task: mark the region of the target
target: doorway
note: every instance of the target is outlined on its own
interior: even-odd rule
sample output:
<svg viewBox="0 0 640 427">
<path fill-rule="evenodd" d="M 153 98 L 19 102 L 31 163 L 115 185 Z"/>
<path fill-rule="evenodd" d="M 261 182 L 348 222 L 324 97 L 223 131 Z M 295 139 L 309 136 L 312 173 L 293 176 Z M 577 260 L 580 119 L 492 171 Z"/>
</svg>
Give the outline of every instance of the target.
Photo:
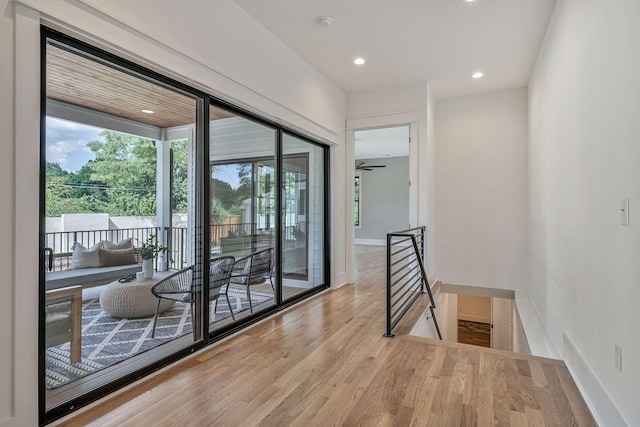
<svg viewBox="0 0 640 427">
<path fill-rule="evenodd" d="M 410 217 L 409 199 L 410 161 L 409 126 L 403 126 L 355 131 L 354 198 L 354 210 L 355 244 L 384 245 L 387 231 L 409 229 Z"/>
<path fill-rule="evenodd" d="M 362 258 L 380 252 L 380 257 L 386 242 L 386 235 L 389 231 L 407 229 L 410 221 L 410 125 L 403 125 L 391 127 L 354 130 L 353 199 L 354 252 L 356 265 Z"/>
<path fill-rule="evenodd" d="M 457 338 L 457 342 L 491 348 L 492 328 L 491 320 L 492 318 L 492 302 L 490 297 L 467 295 L 458 295 L 457 302 L 457 327 L 458 331 Z"/>
<path fill-rule="evenodd" d="M 502 350 L 513 351 L 514 347 L 515 309 L 513 301 L 513 292 L 504 290 L 447 284 L 443 284 L 437 292 L 438 310 L 438 319 L 443 337 L 445 341 L 476 345 Z M 415 327 L 411 334 L 428 338 L 435 338 L 435 332 L 426 321 L 420 320 Z M 427 309 L 424 318 L 429 314 Z"/>
</svg>

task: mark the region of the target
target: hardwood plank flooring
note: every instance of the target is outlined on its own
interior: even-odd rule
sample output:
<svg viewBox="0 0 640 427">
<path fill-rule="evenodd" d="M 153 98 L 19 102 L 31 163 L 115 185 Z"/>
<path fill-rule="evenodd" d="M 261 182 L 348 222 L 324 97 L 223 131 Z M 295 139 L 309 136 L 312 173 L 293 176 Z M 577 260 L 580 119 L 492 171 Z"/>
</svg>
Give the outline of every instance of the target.
<svg viewBox="0 0 640 427">
<path fill-rule="evenodd" d="M 537 426 L 592 426 L 596 425 L 563 362 L 549 359 L 415 337 L 399 333 L 411 329 L 401 321 L 394 339 L 384 338 L 384 249 L 380 247 L 357 247 L 357 283 L 329 291 L 248 329 L 129 389 L 62 424 L 66 426 L 339 426 L 487 426 L 492 425 Z M 427 304 L 421 301 L 415 305 L 423 307 Z"/>
<path fill-rule="evenodd" d="M 486 347 L 490 347 L 491 336 L 488 334 L 476 332 L 471 332 L 458 329 L 458 342 L 460 343 L 479 346 Z"/>
</svg>

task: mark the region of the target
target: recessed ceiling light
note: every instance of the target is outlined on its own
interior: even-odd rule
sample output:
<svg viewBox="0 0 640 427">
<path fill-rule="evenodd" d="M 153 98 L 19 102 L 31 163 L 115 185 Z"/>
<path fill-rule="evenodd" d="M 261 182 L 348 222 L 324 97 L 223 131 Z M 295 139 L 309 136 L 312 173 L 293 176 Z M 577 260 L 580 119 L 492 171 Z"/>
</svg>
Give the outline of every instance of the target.
<svg viewBox="0 0 640 427">
<path fill-rule="evenodd" d="M 471 3 L 477 1 L 475 0 L 463 0 L 463 2 L 467 3 Z"/>
<path fill-rule="evenodd" d="M 475 72 L 472 76 L 472 78 L 477 79 L 482 78 L 484 74 L 482 72 L 478 71 L 479 72 Z"/>
<path fill-rule="evenodd" d="M 362 65 L 366 62 L 365 61 L 364 59 L 359 57 L 360 58 L 356 58 L 353 62 L 355 63 L 354 64 L 358 65 Z"/>
<path fill-rule="evenodd" d="M 152 110 L 148 109 L 144 109 L 140 111 L 146 114 L 152 114 L 155 112 Z"/>
</svg>

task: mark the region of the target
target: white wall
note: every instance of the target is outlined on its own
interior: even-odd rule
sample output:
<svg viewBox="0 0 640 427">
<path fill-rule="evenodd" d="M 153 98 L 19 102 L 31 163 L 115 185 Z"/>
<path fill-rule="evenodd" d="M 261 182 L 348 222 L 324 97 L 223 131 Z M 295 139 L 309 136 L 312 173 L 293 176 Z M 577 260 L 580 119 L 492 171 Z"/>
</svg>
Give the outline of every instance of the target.
<svg viewBox="0 0 640 427">
<path fill-rule="evenodd" d="M 0 1 L 0 72 L 0 128 L 2 132 L 3 155 L 0 159 L 0 195 L 4 203 L 0 207 L 0 227 L 6 253 L 0 258 L 0 285 L 3 297 L 0 301 L 0 427 L 37 425 L 37 375 L 38 261 L 39 85 L 39 35 L 42 22 L 198 88 L 250 107 L 256 111 L 334 144 L 331 148 L 331 157 L 338 169 L 332 176 L 332 194 L 337 198 L 331 213 L 334 234 L 332 255 L 333 283 L 345 280 L 344 244 L 334 236 L 345 236 L 344 221 L 335 222 L 335 218 L 343 218 L 344 206 L 338 201 L 344 198 L 344 121 L 347 100 L 345 94 L 230 0 L 198 1 L 198 8 L 185 8 L 184 4 L 167 0 L 161 2 L 149 0 L 104 2 L 89 0 L 24 0 L 20 2 Z M 93 8 L 100 7 L 104 14 Z"/>
<path fill-rule="evenodd" d="M 640 65 L 640 2 L 627 0 L 558 0 L 529 88 L 530 140 L 530 211 L 529 215 L 531 275 L 530 301 L 550 340 L 560 352 L 598 413 L 602 426 L 627 425 L 640 425 L 638 397 L 640 390 L 640 343 L 636 326 L 638 318 L 637 305 L 640 300 L 640 177 L 640 81 L 637 76 Z M 629 196 L 630 201 L 631 226 L 620 226 L 620 198 Z M 623 347 L 623 373 L 614 368 L 614 343 Z"/>
<path fill-rule="evenodd" d="M 436 211 L 438 234 L 436 245 L 438 256 L 438 278 L 444 283 L 460 284 L 505 289 L 517 289 L 526 286 L 527 280 L 527 116 L 527 94 L 525 88 L 477 95 L 438 100 L 436 104 L 435 126 L 436 140 Z"/>
<path fill-rule="evenodd" d="M 13 244 L 15 239 L 14 228 L 14 212 L 15 206 L 13 202 L 15 192 L 14 165 L 15 148 L 13 143 L 14 123 L 13 92 L 14 88 L 13 49 L 14 42 L 13 25 L 11 14 L 12 9 L 9 0 L 0 0 L 0 8 L 3 12 L 0 16 L 0 73 L 3 77 L 0 81 L 0 126 L 3 136 L 0 140 L 1 149 L 3 154 L 0 158 L 0 196 L 4 202 L 0 204 L 0 235 L 5 243 L 2 256 L 0 258 L 0 291 L 4 297 L 0 299 L 0 426 L 7 426 L 12 422 L 14 409 L 13 395 L 14 385 L 14 306 L 15 297 L 13 272 L 14 258 Z"/>
<path fill-rule="evenodd" d="M 457 320 L 463 320 L 486 323 L 491 323 L 492 319 L 492 314 L 491 297 L 459 294 L 457 302 Z"/>
<path fill-rule="evenodd" d="M 360 228 L 356 228 L 355 233 L 356 239 L 371 239 L 386 242 L 386 234 L 391 231 L 407 229 L 409 224 L 409 157 L 390 157 L 389 158 L 361 159 L 368 165 L 383 165 L 387 167 L 362 172 L 360 180 L 360 193 L 361 215 Z"/>
<path fill-rule="evenodd" d="M 491 323 L 493 326 L 491 333 L 491 344 L 492 348 L 509 351 L 513 351 L 513 324 L 512 322 L 513 300 L 501 298 L 491 298 L 491 314 L 492 318 Z"/>
<path fill-rule="evenodd" d="M 458 295 L 456 294 L 446 293 L 440 292 L 439 305 L 439 312 L 436 313 L 441 331 L 443 340 L 453 342 L 458 342 L 458 323 L 457 319 Z"/>
</svg>

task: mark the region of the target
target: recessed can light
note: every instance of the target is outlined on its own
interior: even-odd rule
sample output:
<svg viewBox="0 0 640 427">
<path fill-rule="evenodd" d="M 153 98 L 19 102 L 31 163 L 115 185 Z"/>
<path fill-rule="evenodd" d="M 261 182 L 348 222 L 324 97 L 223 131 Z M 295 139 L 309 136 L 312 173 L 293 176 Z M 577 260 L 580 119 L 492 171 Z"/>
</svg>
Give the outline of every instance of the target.
<svg viewBox="0 0 640 427">
<path fill-rule="evenodd" d="M 359 57 L 360 58 L 356 58 L 353 62 L 355 63 L 354 64 L 358 65 L 362 65 L 366 62 L 365 61 L 364 59 Z"/>
<path fill-rule="evenodd" d="M 484 74 L 483 73 L 478 71 L 473 74 L 472 73 L 472 78 L 477 79 L 482 78 Z"/>
<path fill-rule="evenodd" d="M 155 112 L 152 110 L 148 109 L 144 109 L 140 111 L 146 114 L 152 114 Z"/>
</svg>

